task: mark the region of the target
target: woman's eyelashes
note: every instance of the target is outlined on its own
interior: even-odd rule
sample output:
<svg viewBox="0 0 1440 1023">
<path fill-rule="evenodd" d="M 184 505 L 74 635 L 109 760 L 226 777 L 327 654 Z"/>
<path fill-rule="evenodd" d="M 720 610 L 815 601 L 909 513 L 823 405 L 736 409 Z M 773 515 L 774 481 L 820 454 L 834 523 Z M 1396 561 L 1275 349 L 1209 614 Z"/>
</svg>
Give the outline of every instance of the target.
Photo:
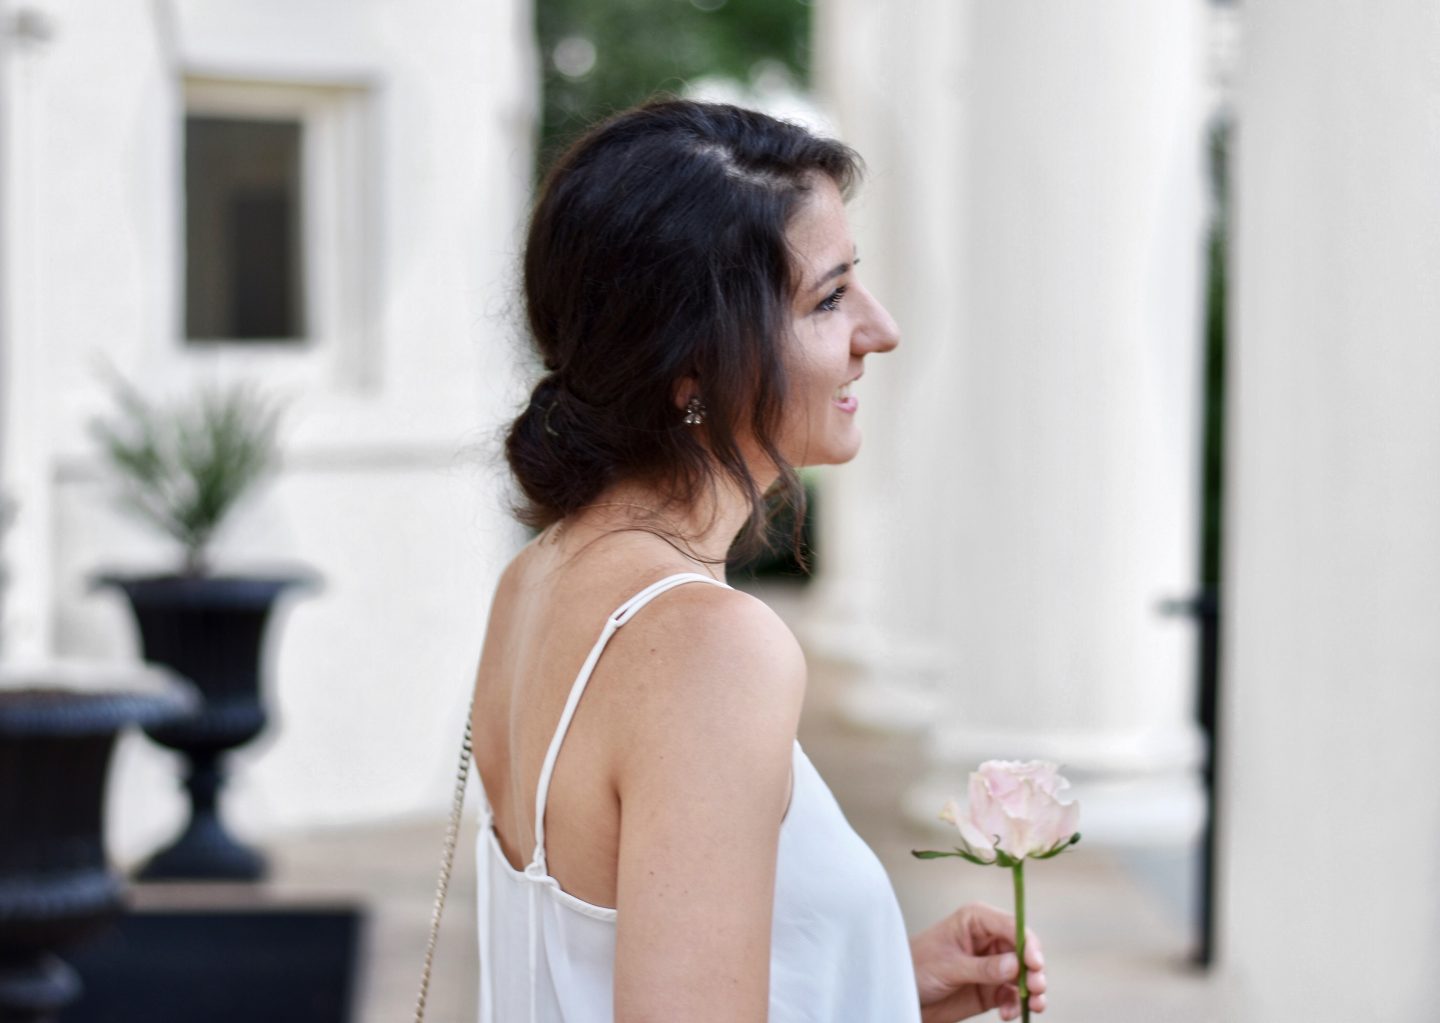
<svg viewBox="0 0 1440 1023">
<path fill-rule="evenodd" d="M 830 312 L 838 309 L 840 302 L 848 290 L 846 285 L 841 285 L 834 290 L 819 304 L 818 309 L 822 311 Z"/>
</svg>

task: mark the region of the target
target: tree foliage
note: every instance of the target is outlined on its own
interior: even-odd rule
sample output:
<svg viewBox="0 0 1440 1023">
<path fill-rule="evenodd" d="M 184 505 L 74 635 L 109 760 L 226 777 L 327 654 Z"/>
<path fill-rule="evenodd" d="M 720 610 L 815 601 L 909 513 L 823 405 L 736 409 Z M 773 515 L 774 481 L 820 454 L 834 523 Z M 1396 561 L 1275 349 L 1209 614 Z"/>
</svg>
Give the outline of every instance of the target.
<svg viewBox="0 0 1440 1023">
<path fill-rule="evenodd" d="M 536 27 L 543 65 L 543 101 L 540 168 L 544 168 L 563 145 L 595 120 L 641 101 L 658 91 L 680 92 L 697 78 L 718 75 L 746 82 L 767 62 L 785 68 L 799 84 L 808 83 L 810 10 L 807 0 L 539 0 L 536 7 Z M 554 60 L 555 48 L 567 39 L 586 39 L 595 49 L 594 65 L 587 73 L 573 77 L 560 73 Z"/>
</svg>

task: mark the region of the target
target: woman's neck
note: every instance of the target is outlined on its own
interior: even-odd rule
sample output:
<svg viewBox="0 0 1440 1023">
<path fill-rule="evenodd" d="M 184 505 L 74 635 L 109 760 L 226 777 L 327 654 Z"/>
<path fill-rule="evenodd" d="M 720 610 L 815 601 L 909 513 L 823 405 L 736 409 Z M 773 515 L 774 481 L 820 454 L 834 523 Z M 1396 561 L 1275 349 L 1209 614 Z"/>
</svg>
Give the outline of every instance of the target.
<svg viewBox="0 0 1440 1023">
<path fill-rule="evenodd" d="M 659 489 L 636 483 L 620 483 L 606 489 L 595 500 L 573 513 L 557 525 L 559 534 L 567 534 L 571 542 L 585 543 L 618 530 L 640 530 L 658 534 L 682 555 L 697 563 L 697 569 L 724 581 L 727 554 L 751 514 L 751 505 L 743 493 L 729 479 L 717 479 L 712 486 L 703 488 L 697 500 L 689 503 L 668 501 Z"/>
</svg>

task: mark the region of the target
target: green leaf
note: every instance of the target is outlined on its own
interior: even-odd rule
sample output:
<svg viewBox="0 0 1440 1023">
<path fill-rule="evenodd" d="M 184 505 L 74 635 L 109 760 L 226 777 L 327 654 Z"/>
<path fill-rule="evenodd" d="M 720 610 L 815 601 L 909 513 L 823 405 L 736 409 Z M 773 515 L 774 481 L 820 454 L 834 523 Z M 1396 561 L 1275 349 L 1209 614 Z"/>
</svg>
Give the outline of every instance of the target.
<svg viewBox="0 0 1440 1023">
<path fill-rule="evenodd" d="M 1065 840 L 1059 843 L 1044 853 L 1032 855 L 1031 858 L 1037 860 L 1049 859 L 1059 855 L 1075 844 L 1079 842 L 1081 835 L 1077 832 Z"/>
<path fill-rule="evenodd" d="M 984 860 L 969 852 L 957 848 L 953 852 L 922 850 L 912 850 L 912 855 L 920 859 L 933 859 L 945 857 L 955 857 L 962 858 L 978 866 L 993 866 L 992 862 Z"/>
<path fill-rule="evenodd" d="M 980 866 L 992 866 L 997 865 L 992 861 L 988 861 L 968 852 L 961 851 L 957 851 L 958 855 L 970 862 Z"/>
</svg>

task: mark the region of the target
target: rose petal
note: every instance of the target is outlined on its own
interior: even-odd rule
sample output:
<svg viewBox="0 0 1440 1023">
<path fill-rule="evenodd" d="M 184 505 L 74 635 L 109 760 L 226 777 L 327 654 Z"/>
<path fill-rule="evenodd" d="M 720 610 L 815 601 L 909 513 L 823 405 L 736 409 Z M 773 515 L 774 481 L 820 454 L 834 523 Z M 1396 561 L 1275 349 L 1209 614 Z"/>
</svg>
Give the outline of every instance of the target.
<svg viewBox="0 0 1440 1023">
<path fill-rule="evenodd" d="M 998 835 L 1002 845 L 1010 832 L 1010 820 L 999 803 L 994 798 L 986 778 L 978 772 L 972 774 L 970 779 L 968 811 L 965 816 L 983 835 L 993 838 Z"/>
<path fill-rule="evenodd" d="M 952 798 L 946 802 L 939 814 L 940 819 L 952 825 L 958 826 L 961 813 L 959 806 L 956 800 Z"/>
<path fill-rule="evenodd" d="M 1078 828 L 1078 804 L 1057 798 L 1070 787 L 1068 780 L 1061 776 L 1057 764 L 1042 760 L 1022 761 L 991 760 L 982 763 L 969 779 L 969 804 L 965 811 L 955 810 L 956 824 L 966 841 L 971 841 L 965 824 L 973 828 L 976 837 L 983 837 L 987 848 L 1001 850 L 1018 858 L 1043 853 L 1068 840 Z"/>
<path fill-rule="evenodd" d="M 962 818 L 959 822 L 959 827 L 962 843 L 968 851 L 980 858 L 990 861 L 995 860 L 995 847 L 988 837 L 982 833 L 969 821 Z"/>
<path fill-rule="evenodd" d="M 1074 804 L 1061 804 L 1052 800 L 1038 810 L 1034 818 L 1032 836 L 1032 853 L 1046 852 L 1074 832 L 1073 821 L 1077 819 L 1078 812 L 1074 808 Z"/>
</svg>

